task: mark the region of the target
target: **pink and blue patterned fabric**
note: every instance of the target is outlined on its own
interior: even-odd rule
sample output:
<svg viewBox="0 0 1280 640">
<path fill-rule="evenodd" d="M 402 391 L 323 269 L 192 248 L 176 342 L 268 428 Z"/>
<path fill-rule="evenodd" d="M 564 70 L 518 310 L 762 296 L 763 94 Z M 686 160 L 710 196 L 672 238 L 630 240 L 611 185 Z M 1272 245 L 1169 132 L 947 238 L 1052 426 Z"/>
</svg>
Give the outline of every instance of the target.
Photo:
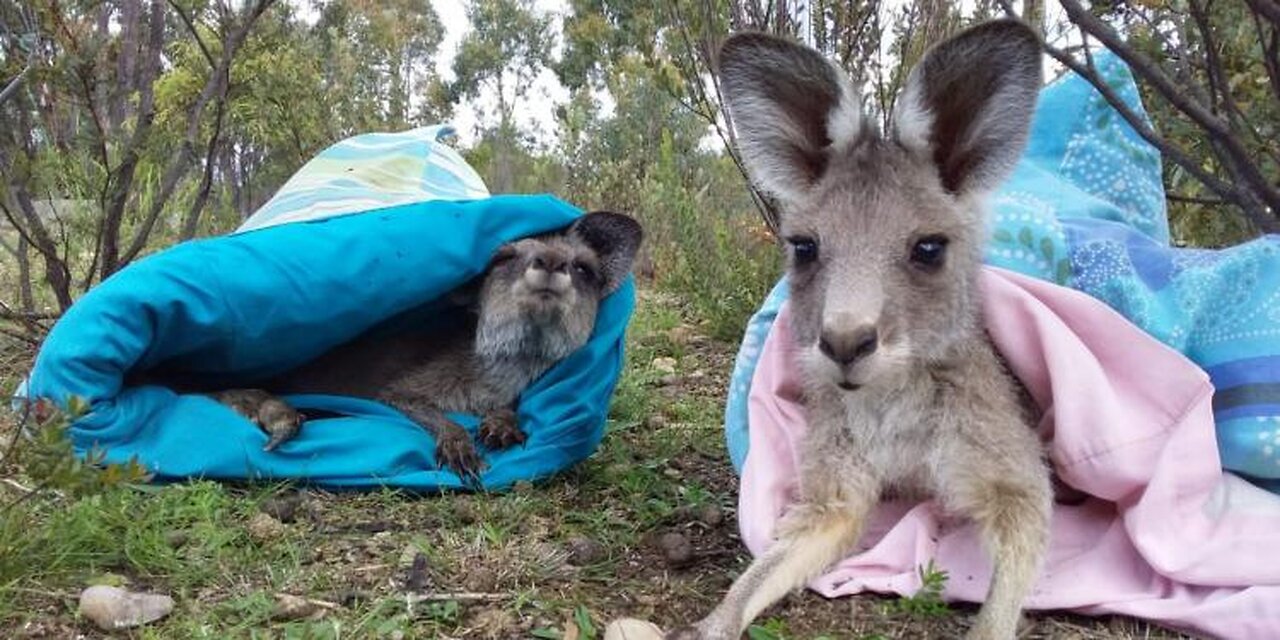
<svg viewBox="0 0 1280 640">
<path fill-rule="evenodd" d="M 1280 236 L 1267 236 L 1224 250 L 1200 250 L 1171 247 L 1158 151 L 1144 141 L 1084 79 L 1070 73 L 1042 89 L 1027 150 L 1010 178 L 991 198 L 991 240 L 986 253 L 987 263 L 1080 290 L 1102 300 L 1148 333 L 1187 356 L 1208 372 L 1215 386 L 1214 413 L 1222 465 L 1274 491 L 1280 490 Z M 778 284 L 749 323 L 737 359 L 726 408 L 726 434 L 731 460 L 740 471 L 747 449 L 747 395 L 762 343 L 787 292 L 785 279 Z M 1129 68 L 1107 51 L 1094 58 L 1108 84 L 1134 111 L 1146 117 Z"/>
</svg>

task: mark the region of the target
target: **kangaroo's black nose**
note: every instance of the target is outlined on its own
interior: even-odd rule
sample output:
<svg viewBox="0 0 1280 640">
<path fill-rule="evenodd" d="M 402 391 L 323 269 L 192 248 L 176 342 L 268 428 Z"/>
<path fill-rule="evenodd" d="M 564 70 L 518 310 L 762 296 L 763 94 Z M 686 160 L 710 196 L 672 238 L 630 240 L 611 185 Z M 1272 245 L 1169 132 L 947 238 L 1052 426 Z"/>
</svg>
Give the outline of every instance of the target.
<svg viewBox="0 0 1280 640">
<path fill-rule="evenodd" d="M 819 348 L 822 353 L 832 360 L 842 365 L 848 365 L 871 354 L 878 348 L 878 333 L 876 327 L 871 325 L 865 325 L 849 330 L 842 330 L 824 329 L 820 335 Z"/>
<path fill-rule="evenodd" d="M 554 253 L 545 253 L 533 257 L 533 267 L 550 273 L 561 272 L 567 273 L 568 269 L 568 261 L 564 256 Z"/>
</svg>

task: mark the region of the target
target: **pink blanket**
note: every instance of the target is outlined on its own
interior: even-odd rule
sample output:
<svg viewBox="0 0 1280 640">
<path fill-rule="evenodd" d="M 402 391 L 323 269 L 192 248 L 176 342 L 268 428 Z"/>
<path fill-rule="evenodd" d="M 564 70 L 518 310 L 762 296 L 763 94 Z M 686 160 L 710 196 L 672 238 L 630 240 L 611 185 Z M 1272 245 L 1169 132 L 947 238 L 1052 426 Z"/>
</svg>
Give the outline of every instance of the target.
<svg viewBox="0 0 1280 640">
<path fill-rule="evenodd" d="M 1079 506 L 1055 505 L 1049 550 L 1039 582 L 1025 604 L 1030 609 L 1066 609 L 1088 614 L 1122 614 L 1151 620 L 1167 626 L 1232 638 L 1280 638 L 1280 497 L 1258 489 L 1220 468 L 1211 409 L 1212 387 L 1203 371 L 1099 302 L 1079 292 L 990 267 L 982 274 L 988 327 L 996 345 L 1045 413 L 1040 426 L 1059 477 L 1092 497 Z M 857 553 L 811 583 L 811 588 L 828 597 L 871 591 L 912 594 L 921 586 L 916 568 L 933 560 L 950 574 L 945 593 L 948 599 L 981 602 L 987 589 L 991 567 L 971 524 L 944 517 L 931 503 L 916 505 L 885 503 L 874 513 Z M 750 447 L 743 472 L 739 516 L 744 542 L 757 555 L 771 543 L 774 524 L 793 499 L 796 482 L 796 445 L 806 428 L 789 333 L 789 309 L 784 305 L 765 344 L 750 392 Z"/>
</svg>

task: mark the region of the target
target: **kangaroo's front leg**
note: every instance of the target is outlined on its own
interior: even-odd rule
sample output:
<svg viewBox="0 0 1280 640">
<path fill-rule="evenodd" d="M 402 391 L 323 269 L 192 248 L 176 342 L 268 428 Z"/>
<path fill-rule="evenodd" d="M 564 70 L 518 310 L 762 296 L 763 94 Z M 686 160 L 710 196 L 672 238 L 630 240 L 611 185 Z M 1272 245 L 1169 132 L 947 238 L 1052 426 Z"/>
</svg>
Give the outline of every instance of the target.
<svg viewBox="0 0 1280 640">
<path fill-rule="evenodd" d="M 850 552 L 858 541 L 867 514 L 878 498 L 878 486 L 867 477 L 851 469 L 848 478 L 865 478 L 860 482 L 847 483 L 836 495 L 823 496 L 819 501 L 802 502 L 791 508 L 779 523 L 777 539 L 734 583 L 725 597 L 712 613 L 694 626 L 677 630 L 667 636 L 669 640 L 737 640 L 745 629 L 762 611 L 794 589 L 801 586 Z"/>
<path fill-rule="evenodd" d="M 1031 590 L 1038 575 L 1048 538 L 1053 494 L 1047 471 L 1037 458 L 1023 459 L 1023 465 L 995 465 L 977 469 L 954 469 L 947 472 L 950 488 L 944 498 L 952 509 L 972 518 L 978 526 L 985 547 L 994 564 L 992 579 L 985 602 L 966 637 L 970 640 L 1011 640 L 1016 637 L 1023 601 Z M 991 460 L 972 455 L 959 458 L 971 460 Z"/>
<path fill-rule="evenodd" d="M 293 438 L 299 432 L 304 419 L 301 413 L 284 401 L 268 392 L 260 389 L 230 389 L 207 394 L 212 398 L 229 407 L 256 425 L 268 435 L 268 441 L 262 450 L 271 452 L 281 444 Z"/>
<path fill-rule="evenodd" d="M 484 465 L 469 434 L 463 427 L 447 417 L 444 411 L 428 403 L 415 399 L 393 397 L 381 399 L 408 415 L 411 419 L 431 433 L 436 442 L 435 457 L 438 465 L 446 466 L 453 470 L 465 481 L 476 481 Z"/>
</svg>

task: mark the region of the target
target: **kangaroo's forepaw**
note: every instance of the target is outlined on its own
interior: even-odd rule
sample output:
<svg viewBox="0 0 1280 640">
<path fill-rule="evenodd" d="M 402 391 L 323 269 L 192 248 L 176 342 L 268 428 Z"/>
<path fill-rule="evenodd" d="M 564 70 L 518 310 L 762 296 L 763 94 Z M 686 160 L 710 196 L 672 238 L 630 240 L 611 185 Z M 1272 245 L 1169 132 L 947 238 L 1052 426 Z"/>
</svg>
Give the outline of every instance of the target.
<svg viewBox="0 0 1280 640">
<path fill-rule="evenodd" d="M 480 441 L 486 448 L 494 451 L 503 450 L 525 442 L 526 434 L 519 428 L 515 414 L 511 413 L 492 413 L 484 415 L 478 431 L 478 437 Z"/>
<path fill-rule="evenodd" d="M 273 451 L 281 444 L 294 438 L 299 432 L 304 421 L 303 415 L 286 402 L 261 389 L 231 389 L 210 394 L 214 399 L 227 406 L 255 424 L 267 434 L 269 440 L 263 448 L 264 451 Z"/>
<path fill-rule="evenodd" d="M 456 432 L 451 431 L 440 434 L 437 439 L 437 444 L 435 453 L 437 464 L 450 468 L 465 482 L 473 482 L 478 481 L 479 475 L 483 470 L 484 464 L 471 440 L 464 430 L 460 429 Z"/>
</svg>

